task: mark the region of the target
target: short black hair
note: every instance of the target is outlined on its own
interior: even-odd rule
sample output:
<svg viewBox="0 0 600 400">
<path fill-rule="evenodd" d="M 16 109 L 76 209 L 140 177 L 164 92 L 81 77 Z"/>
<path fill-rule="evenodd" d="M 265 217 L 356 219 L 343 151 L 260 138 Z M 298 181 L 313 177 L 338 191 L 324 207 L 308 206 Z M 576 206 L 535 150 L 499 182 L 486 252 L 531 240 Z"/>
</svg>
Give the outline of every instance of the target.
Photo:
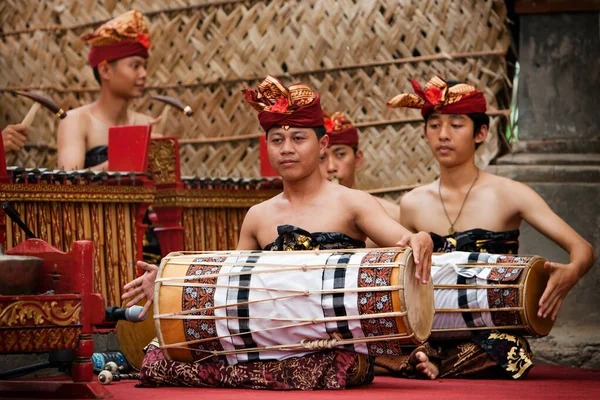
<svg viewBox="0 0 600 400">
<path fill-rule="evenodd" d="M 98 67 L 93 67 L 93 74 L 95 79 L 101 87 L 101 78 L 99 74 Z M 118 60 L 113 60 L 108 63 L 113 66 L 114 66 Z"/>
<path fill-rule="evenodd" d="M 319 140 L 327 134 L 326 129 L 324 125 L 320 125 L 322 126 L 312 127 L 316 135 Z"/>
<path fill-rule="evenodd" d="M 474 125 L 474 129 L 473 136 L 475 137 L 481 128 L 484 124 L 489 130 L 490 117 L 485 113 L 471 113 L 469 114 L 464 114 L 468 117 L 473 121 Z M 457 81 L 447 81 L 448 86 L 449 88 L 461 83 Z M 478 149 L 482 143 L 477 143 L 474 149 Z M 429 122 L 428 121 L 429 117 L 428 115 L 425 119 L 425 123 Z"/>
<path fill-rule="evenodd" d="M 93 69 L 93 73 L 95 80 L 99 83 L 97 84 L 101 85 L 101 79 L 99 74 L 98 69 L 99 68 L 95 67 Z"/>
</svg>

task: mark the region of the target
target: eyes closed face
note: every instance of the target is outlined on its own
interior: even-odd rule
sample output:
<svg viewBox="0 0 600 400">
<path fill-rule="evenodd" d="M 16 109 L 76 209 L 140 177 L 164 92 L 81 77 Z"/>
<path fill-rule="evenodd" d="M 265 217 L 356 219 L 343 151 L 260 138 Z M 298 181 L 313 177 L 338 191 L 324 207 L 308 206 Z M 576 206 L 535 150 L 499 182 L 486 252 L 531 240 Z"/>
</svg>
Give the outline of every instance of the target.
<svg viewBox="0 0 600 400">
<path fill-rule="evenodd" d="M 358 150 L 355 155 L 354 149 L 351 146 L 338 144 L 327 148 L 324 155 L 320 157 L 320 166 L 321 174 L 328 179 L 338 178 L 340 184 L 349 187 L 353 187 L 355 182 L 355 172 L 362 162 L 362 153 Z"/>
<path fill-rule="evenodd" d="M 425 137 L 434 155 L 438 161 L 443 164 L 453 164 L 462 162 L 469 159 L 474 154 L 475 150 L 476 139 L 474 136 L 474 124 L 472 120 L 465 115 L 457 114 L 432 114 L 427 121 L 425 129 Z"/>
<path fill-rule="evenodd" d="M 321 146 L 313 129 L 309 128 L 299 128 L 291 127 L 287 130 L 280 127 L 269 129 L 267 137 L 267 147 L 270 162 L 274 169 L 284 178 L 294 179 L 303 177 L 308 175 L 318 167 Z"/>
</svg>

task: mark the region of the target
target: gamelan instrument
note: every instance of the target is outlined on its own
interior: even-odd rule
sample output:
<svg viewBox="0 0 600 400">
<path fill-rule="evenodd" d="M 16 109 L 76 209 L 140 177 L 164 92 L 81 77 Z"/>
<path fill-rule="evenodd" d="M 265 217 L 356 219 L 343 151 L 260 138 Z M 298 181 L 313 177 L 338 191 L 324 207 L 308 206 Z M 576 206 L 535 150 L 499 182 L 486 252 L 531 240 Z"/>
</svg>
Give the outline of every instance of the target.
<svg viewBox="0 0 600 400">
<path fill-rule="evenodd" d="M 509 331 L 528 336 L 539 337 L 547 335 L 553 327 L 553 322 L 550 317 L 544 318 L 538 317 L 539 301 L 549 279 L 549 273 L 544 267 L 545 259 L 538 256 L 502 255 L 483 253 L 453 252 L 433 255 L 432 274 L 434 287 L 435 311 L 432 334 L 432 339 L 468 338 L 473 331 L 495 329 L 503 331 Z"/>
<path fill-rule="evenodd" d="M 292 252 L 244 251 L 173 253 L 163 259 L 156 278 L 154 312 L 158 341 L 167 358 L 182 361 L 202 360 L 224 355 L 230 364 L 254 360 L 281 359 L 335 347 L 372 355 L 398 355 L 402 344 L 421 343 L 428 338 L 433 318 L 433 297 L 432 284 L 422 285 L 414 278 L 415 268 L 411 249 L 390 248 L 373 251 L 366 249 Z"/>
</svg>

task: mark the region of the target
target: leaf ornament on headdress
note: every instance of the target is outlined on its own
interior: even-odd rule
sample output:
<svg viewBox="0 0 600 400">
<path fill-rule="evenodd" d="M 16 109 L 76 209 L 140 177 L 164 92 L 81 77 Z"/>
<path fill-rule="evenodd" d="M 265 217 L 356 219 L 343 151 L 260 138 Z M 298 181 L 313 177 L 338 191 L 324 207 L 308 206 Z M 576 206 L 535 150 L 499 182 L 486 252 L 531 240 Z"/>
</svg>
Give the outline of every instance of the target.
<svg viewBox="0 0 600 400">
<path fill-rule="evenodd" d="M 406 93 L 400 94 L 394 97 L 387 102 L 387 106 L 391 108 L 399 108 L 403 107 L 420 109 L 424 118 L 435 112 L 449 114 L 453 113 L 460 114 L 464 114 L 486 112 L 487 108 L 485 98 L 482 92 L 476 90 L 474 86 L 463 84 L 459 84 L 449 87 L 446 81 L 439 76 L 435 76 L 422 88 L 419 83 L 414 80 L 410 80 L 415 93 Z"/>
</svg>

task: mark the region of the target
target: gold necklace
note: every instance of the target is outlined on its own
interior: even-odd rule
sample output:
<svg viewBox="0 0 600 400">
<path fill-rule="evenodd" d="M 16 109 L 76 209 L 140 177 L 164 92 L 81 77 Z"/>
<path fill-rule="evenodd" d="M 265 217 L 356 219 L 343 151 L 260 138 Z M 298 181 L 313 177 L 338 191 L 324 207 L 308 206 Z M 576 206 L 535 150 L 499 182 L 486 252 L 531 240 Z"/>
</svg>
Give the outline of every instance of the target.
<svg viewBox="0 0 600 400">
<path fill-rule="evenodd" d="M 443 209 L 448 220 L 450 224 L 450 226 L 448 230 L 448 234 L 452 235 L 456 232 L 454 228 L 454 225 L 457 221 L 460 216 L 471 190 L 478 179 L 479 175 L 479 168 L 477 174 L 473 182 L 467 192 L 461 206 L 457 216 L 453 222 L 451 220 L 445 206 L 441 193 L 441 187 L 442 179 L 440 174 L 440 180 L 438 188 L 438 192 Z"/>
</svg>

